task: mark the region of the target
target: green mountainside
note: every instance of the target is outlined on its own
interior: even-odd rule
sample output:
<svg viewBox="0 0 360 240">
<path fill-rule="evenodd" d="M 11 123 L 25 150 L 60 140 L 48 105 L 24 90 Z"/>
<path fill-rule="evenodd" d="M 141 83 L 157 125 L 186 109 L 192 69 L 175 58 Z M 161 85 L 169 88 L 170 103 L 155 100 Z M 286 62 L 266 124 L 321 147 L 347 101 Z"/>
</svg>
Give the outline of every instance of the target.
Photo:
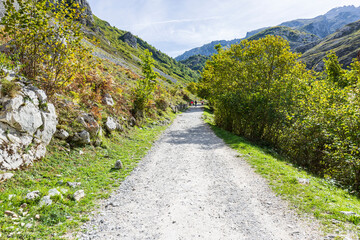
<svg viewBox="0 0 360 240">
<path fill-rule="evenodd" d="M 208 44 L 206 44 L 201 47 L 195 48 L 185 52 L 185 53 L 175 58 L 177 61 L 181 61 L 186 59 L 194 55 L 199 55 L 210 56 L 216 53 L 216 50 L 213 48 L 217 45 L 220 44 L 224 47 L 229 47 L 233 44 L 239 43 L 242 39 L 235 39 L 230 41 L 222 40 L 218 41 L 214 41 Z"/>
<path fill-rule="evenodd" d="M 85 31 L 88 37 L 94 37 L 100 41 L 98 46 L 108 54 L 111 55 L 106 58 L 115 58 L 128 67 L 137 69 L 139 66 L 139 56 L 143 54 L 144 50 L 148 49 L 153 55 L 155 62 L 156 71 L 164 78 L 173 82 L 178 82 L 183 83 L 195 81 L 200 76 L 197 72 L 190 69 L 183 64 L 178 62 L 174 59 L 163 53 L 152 46 L 145 41 L 138 37 L 133 35 L 129 32 L 124 31 L 112 26 L 107 22 L 100 19 L 95 16 L 94 17 L 95 32 L 88 28 Z M 105 57 L 105 56 L 97 54 L 101 57 Z"/>
<path fill-rule="evenodd" d="M 289 27 L 281 26 L 277 26 L 275 27 L 269 28 L 262 31 L 248 38 L 248 40 L 257 40 L 265 37 L 268 35 L 280 36 L 286 40 L 290 42 L 290 46 L 295 52 L 297 48 L 307 44 L 320 40 L 320 38 L 316 35 L 301 31 L 293 29 Z"/>
<path fill-rule="evenodd" d="M 339 58 L 339 62 L 344 66 L 342 67 L 348 67 L 352 61 L 357 55 L 360 50 L 360 21 L 358 21 L 347 25 L 336 32 L 330 35 L 324 39 L 319 43 L 304 53 L 300 60 L 306 62 L 308 68 L 313 68 L 318 71 L 320 71 L 323 69 L 324 65 L 323 59 L 329 51 L 334 51 Z"/>
<path fill-rule="evenodd" d="M 191 69 L 195 70 L 196 71 L 201 71 L 205 66 L 206 61 L 210 59 L 210 57 L 209 56 L 199 55 L 201 54 L 192 56 L 185 60 L 180 61 L 180 63 L 182 63 L 187 66 Z"/>
</svg>

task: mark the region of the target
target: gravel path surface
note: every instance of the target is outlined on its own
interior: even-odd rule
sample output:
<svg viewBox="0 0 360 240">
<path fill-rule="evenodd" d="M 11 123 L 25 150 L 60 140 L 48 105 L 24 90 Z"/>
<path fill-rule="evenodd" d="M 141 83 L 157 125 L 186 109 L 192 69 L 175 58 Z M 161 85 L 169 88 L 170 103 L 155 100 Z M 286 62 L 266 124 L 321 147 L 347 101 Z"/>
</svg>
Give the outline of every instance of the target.
<svg viewBox="0 0 360 240">
<path fill-rule="evenodd" d="M 192 108 L 178 117 L 129 177 L 124 181 L 120 187 L 108 200 L 104 201 L 101 208 L 93 218 L 84 227 L 85 233 L 79 235 L 80 239 L 97 239 L 101 240 L 120 239 L 164 239 L 168 240 L 187 239 L 246 239 L 261 240 L 282 239 L 286 240 L 295 239 L 322 239 L 317 231 L 300 220 L 288 209 L 285 203 L 273 194 L 264 180 L 253 172 L 252 168 L 243 160 L 237 157 L 237 153 L 225 145 L 210 129 L 201 119 L 203 109 L 197 108 Z"/>
</svg>

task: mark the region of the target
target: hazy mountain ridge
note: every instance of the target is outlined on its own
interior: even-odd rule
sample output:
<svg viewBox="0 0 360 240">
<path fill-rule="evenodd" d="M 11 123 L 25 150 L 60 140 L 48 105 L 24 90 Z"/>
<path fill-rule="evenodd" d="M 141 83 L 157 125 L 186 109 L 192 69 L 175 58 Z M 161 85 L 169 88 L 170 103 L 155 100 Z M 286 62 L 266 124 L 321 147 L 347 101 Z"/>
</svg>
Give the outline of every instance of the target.
<svg viewBox="0 0 360 240">
<path fill-rule="evenodd" d="M 233 44 L 239 43 L 242 39 L 235 39 L 230 41 L 224 40 L 214 41 L 208 44 L 206 44 L 201 47 L 195 48 L 191 50 L 187 51 L 183 54 L 175 58 L 178 62 L 179 61 L 185 60 L 192 56 L 197 55 L 199 55 L 210 56 L 217 52 L 216 51 L 214 48 L 216 45 L 220 44 L 224 47 L 229 47 Z"/>
<path fill-rule="evenodd" d="M 301 31 L 284 26 L 275 26 L 277 27 L 268 28 L 248 38 L 248 40 L 257 40 L 263 38 L 268 35 L 273 35 L 280 36 L 285 39 L 289 41 L 291 49 L 292 48 L 296 52 L 296 48 L 314 42 L 318 41 L 321 39 L 317 36 L 303 31 Z"/>
<path fill-rule="evenodd" d="M 345 6 L 332 9 L 325 14 L 311 19 L 298 19 L 282 23 L 275 27 L 262 28 L 248 32 L 245 38 L 251 40 L 258 39 L 267 35 L 278 35 L 288 40 L 293 50 L 297 52 L 303 53 L 314 47 L 321 42 L 320 40 L 335 32 L 347 24 L 352 23 L 360 19 L 360 7 L 350 6 Z M 226 47 L 238 42 L 243 39 L 235 39 L 228 41 L 223 40 L 221 41 L 216 41 L 188 51 L 174 59 L 178 60 L 178 61 L 187 59 L 191 56 L 200 54 L 201 55 L 210 56 L 216 53 L 214 46 L 220 43 Z"/>
<path fill-rule="evenodd" d="M 329 51 L 334 51 L 337 55 L 339 57 L 339 61 L 344 67 L 348 67 L 352 61 L 357 55 L 360 50 L 360 21 L 358 21 L 347 25 L 327 37 L 321 41 L 312 48 L 305 52 L 301 58 L 302 61 L 306 62 L 308 68 L 313 68 L 318 71 L 322 70 L 324 66 L 323 59 Z"/>
<path fill-rule="evenodd" d="M 329 35 L 333 33 L 345 25 L 356 21 L 360 19 L 360 7 L 350 6 L 341 7 L 335 8 L 331 10 L 325 14 L 311 19 L 299 19 L 282 23 L 280 26 L 285 26 L 289 27 L 317 35 L 321 38 L 324 38 Z"/>
</svg>

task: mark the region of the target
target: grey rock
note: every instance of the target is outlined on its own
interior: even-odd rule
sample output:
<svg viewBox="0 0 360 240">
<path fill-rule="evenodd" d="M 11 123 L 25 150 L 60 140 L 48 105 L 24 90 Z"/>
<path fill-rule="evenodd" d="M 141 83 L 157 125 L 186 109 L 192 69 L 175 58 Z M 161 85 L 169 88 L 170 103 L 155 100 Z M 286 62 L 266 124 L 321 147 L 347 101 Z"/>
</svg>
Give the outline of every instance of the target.
<svg viewBox="0 0 360 240">
<path fill-rule="evenodd" d="M 108 130 L 110 132 L 115 131 L 117 128 L 117 123 L 114 118 L 110 117 L 108 117 L 106 122 L 105 125 L 106 130 Z"/>
<path fill-rule="evenodd" d="M 28 222 L 25 226 L 25 228 L 28 228 L 29 229 L 33 227 L 33 224 L 29 223 Z"/>
<path fill-rule="evenodd" d="M 8 196 L 8 199 L 9 201 L 13 199 L 11 198 L 13 198 L 17 195 L 11 194 Z"/>
<path fill-rule="evenodd" d="M 124 168 L 123 164 L 121 160 L 117 160 L 114 166 L 114 169 L 123 169 Z"/>
<path fill-rule="evenodd" d="M 136 38 L 132 33 L 128 32 L 126 33 L 122 36 L 119 39 L 126 43 L 133 48 L 137 48 L 137 40 Z"/>
<path fill-rule="evenodd" d="M 112 106 L 114 105 L 114 101 L 111 95 L 109 94 L 105 94 L 102 100 L 105 105 Z"/>
<path fill-rule="evenodd" d="M 299 184 L 306 185 L 310 184 L 310 180 L 308 179 L 298 178 L 297 180 Z"/>
<path fill-rule="evenodd" d="M 76 145 L 85 145 L 90 144 L 91 140 L 90 137 L 90 133 L 85 130 L 84 131 L 77 133 L 75 133 L 71 140 L 71 144 Z"/>
<path fill-rule="evenodd" d="M 85 197 L 85 193 L 84 190 L 80 190 L 76 191 L 73 195 L 73 197 L 75 201 L 79 201 L 83 198 Z"/>
<path fill-rule="evenodd" d="M 54 136 L 59 139 L 64 140 L 65 140 L 70 136 L 68 132 L 63 129 L 58 129 L 55 133 L 55 134 Z"/>
<path fill-rule="evenodd" d="M 45 206 L 49 206 L 53 203 L 50 196 L 44 196 L 40 201 L 39 205 L 40 207 Z"/>
<path fill-rule="evenodd" d="M 44 157 L 46 153 L 46 147 L 51 140 L 56 129 L 57 122 L 57 118 L 54 106 L 46 102 L 47 98 L 43 91 L 36 88 L 30 85 L 25 86 L 22 82 L 18 82 L 20 89 L 18 95 L 13 98 L 6 97 L 0 97 L 0 103 L 3 107 L 0 111 L 0 143 L 2 146 L 0 150 L 0 170 L 13 170 L 30 165 L 35 161 Z"/>
<path fill-rule="evenodd" d="M 68 189 L 62 188 L 60 190 L 62 194 L 66 194 L 68 191 Z"/>
<path fill-rule="evenodd" d="M 117 123 L 116 130 L 121 131 L 119 132 L 123 132 L 124 131 L 124 127 L 118 122 Z"/>
<path fill-rule="evenodd" d="M 81 186 L 81 182 L 67 182 L 67 185 L 70 187 L 75 188 L 79 186 Z"/>
<path fill-rule="evenodd" d="M 38 191 L 34 191 L 29 193 L 28 193 L 25 198 L 25 199 L 30 200 L 34 200 L 40 197 L 40 192 Z"/>
<path fill-rule="evenodd" d="M 339 212 L 347 216 L 358 216 L 358 214 L 354 212 L 350 211 L 341 211 Z"/>
<path fill-rule="evenodd" d="M 51 189 L 50 191 L 49 189 L 48 196 L 52 197 L 53 196 L 58 196 L 58 195 L 62 196 L 62 194 L 56 189 Z"/>
<path fill-rule="evenodd" d="M 136 125 L 136 119 L 133 117 L 131 117 L 128 121 L 130 126 L 132 127 Z"/>
<path fill-rule="evenodd" d="M 13 173 L 2 173 L 4 174 L 0 174 L 0 181 L 4 181 L 12 178 L 14 175 Z"/>
<path fill-rule="evenodd" d="M 101 129 L 100 126 L 95 119 L 91 114 L 82 113 L 77 119 L 77 120 L 80 124 L 84 126 L 85 129 L 89 132 L 91 137 L 95 137 L 99 135 Z"/>
<path fill-rule="evenodd" d="M 177 113 L 178 111 L 177 107 L 173 105 L 170 105 L 171 110 L 172 108 L 173 113 Z"/>
</svg>

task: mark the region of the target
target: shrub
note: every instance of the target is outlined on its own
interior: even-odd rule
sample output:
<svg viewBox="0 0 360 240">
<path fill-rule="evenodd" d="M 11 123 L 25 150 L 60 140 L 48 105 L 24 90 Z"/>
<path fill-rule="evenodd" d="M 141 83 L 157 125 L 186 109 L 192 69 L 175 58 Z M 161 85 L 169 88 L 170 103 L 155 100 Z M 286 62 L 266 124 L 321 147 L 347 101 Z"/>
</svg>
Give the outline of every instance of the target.
<svg viewBox="0 0 360 240">
<path fill-rule="evenodd" d="M 360 193 L 360 63 L 356 61 L 351 65 L 351 69 L 347 71 L 342 69 L 335 54 L 329 53 L 325 61 L 325 72 L 318 74 L 305 70 L 305 66 L 297 61 L 298 55 L 291 53 L 287 42 L 279 37 L 266 36 L 266 38 L 251 42 L 245 41 L 226 50 L 218 48 L 218 52 L 206 65 L 199 85 L 198 92 L 202 97 L 206 97 L 214 106 L 216 124 L 237 134 L 273 147 L 280 151 L 294 162 L 317 174 L 334 179 L 340 184 Z"/>
<path fill-rule="evenodd" d="M 4 79 L 3 78 L 0 82 L 1 88 L 1 92 L 2 96 L 7 96 L 11 98 L 14 98 L 20 90 L 21 89 L 19 85 L 15 82 Z"/>
<path fill-rule="evenodd" d="M 82 34 L 80 24 L 76 21 L 80 16 L 81 12 L 78 4 L 69 4 L 68 1 L 60 1 L 54 4 L 46 0 L 6 0 L 4 3 L 6 14 L 1 20 L 1 24 L 5 27 L 2 33 L 3 37 L 12 39 L 9 43 L 10 47 L 15 51 L 22 65 L 21 72 L 29 78 L 35 81 L 45 89 L 49 95 L 52 95 L 58 90 L 72 82 L 76 74 L 82 71 L 85 67 L 84 63 L 85 59 L 90 57 L 89 51 L 81 44 Z M 16 2 L 19 7 L 15 7 Z"/>
</svg>

